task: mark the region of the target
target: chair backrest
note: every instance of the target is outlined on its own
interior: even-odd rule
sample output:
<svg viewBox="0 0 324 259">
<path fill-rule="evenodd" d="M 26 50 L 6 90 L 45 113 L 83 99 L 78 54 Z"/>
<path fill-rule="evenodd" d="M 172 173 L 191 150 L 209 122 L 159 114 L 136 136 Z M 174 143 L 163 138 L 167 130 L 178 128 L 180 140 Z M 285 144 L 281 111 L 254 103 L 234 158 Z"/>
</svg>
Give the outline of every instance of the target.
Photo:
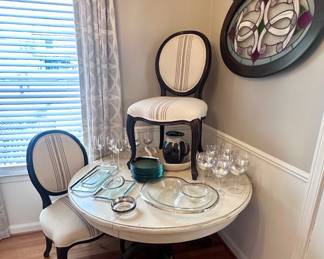
<svg viewBox="0 0 324 259">
<path fill-rule="evenodd" d="M 195 31 L 183 31 L 174 34 L 167 38 L 162 44 L 158 51 L 155 64 L 156 73 L 161 87 L 161 95 L 166 95 L 167 91 L 175 95 L 181 96 L 185 96 L 194 94 L 197 97 L 201 99 L 202 89 L 207 79 L 210 70 L 211 60 L 211 47 L 208 38 L 202 33 Z"/>
<path fill-rule="evenodd" d="M 74 174 L 83 167 L 89 163 L 85 149 L 78 139 L 70 133 L 60 130 L 49 130 L 41 133 L 35 136 L 30 142 L 27 149 L 27 167 L 30 178 L 33 184 L 40 194 L 43 200 L 43 206 L 44 204 L 44 199 L 48 201 L 50 195 L 54 195 L 54 196 L 63 194 L 67 192 L 69 182 Z"/>
</svg>

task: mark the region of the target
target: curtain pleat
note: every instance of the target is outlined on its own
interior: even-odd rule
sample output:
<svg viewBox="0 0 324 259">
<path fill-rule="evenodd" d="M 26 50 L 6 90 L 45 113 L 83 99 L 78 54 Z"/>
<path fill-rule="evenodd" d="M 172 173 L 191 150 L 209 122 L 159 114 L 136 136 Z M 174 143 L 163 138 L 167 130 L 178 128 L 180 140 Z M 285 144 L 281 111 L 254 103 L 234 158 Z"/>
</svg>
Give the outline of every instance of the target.
<svg viewBox="0 0 324 259">
<path fill-rule="evenodd" d="M 88 151 L 91 156 L 97 156 L 93 154 L 93 136 L 119 136 L 123 129 L 121 89 L 119 61 L 114 4 L 114 0 L 74 0 L 75 18 L 77 38 L 80 79 L 80 84 L 81 102 L 84 136 L 84 143 L 88 147 Z"/>
</svg>

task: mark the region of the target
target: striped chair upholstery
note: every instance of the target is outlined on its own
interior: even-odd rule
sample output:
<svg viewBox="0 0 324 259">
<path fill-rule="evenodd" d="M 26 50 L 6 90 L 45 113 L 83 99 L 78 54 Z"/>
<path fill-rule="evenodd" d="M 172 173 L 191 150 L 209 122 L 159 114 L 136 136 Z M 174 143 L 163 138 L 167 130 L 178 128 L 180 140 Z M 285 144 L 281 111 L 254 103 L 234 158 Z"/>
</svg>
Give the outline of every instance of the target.
<svg viewBox="0 0 324 259">
<path fill-rule="evenodd" d="M 50 192 L 55 193 L 61 192 L 67 190 L 68 184 L 74 174 L 83 167 L 84 167 L 85 163 L 83 154 L 78 143 L 68 135 L 57 133 L 52 133 L 54 134 L 45 135 L 36 141 L 33 151 L 33 162 L 34 170 L 38 180 L 43 187 L 45 189 Z"/>
<path fill-rule="evenodd" d="M 68 196 L 63 196 L 57 200 L 51 205 L 47 208 L 43 209 L 40 215 L 40 224 L 43 231 L 45 235 L 53 241 L 56 247 L 68 247 L 76 243 L 92 239 L 102 234 L 96 229 L 89 224 L 79 211 L 74 208 L 69 199 Z"/>
<path fill-rule="evenodd" d="M 202 100 L 196 98 L 188 97 L 170 97 L 162 96 L 142 100 L 135 103 L 129 107 L 127 113 L 134 117 L 140 117 L 150 121 L 159 122 L 185 121 L 189 122 L 195 119 L 200 119 L 205 117 L 207 113 L 208 108 L 206 103 Z"/>
<path fill-rule="evenodd" d="M 43 201 L 43 209 L 40 215 L 40 225 L 46 237 L 46 250 L 43 256 L 48 257 L 52 241 L 57 248 L 58 259 L 67 257 L 59 254 L 67 253 L 68 249 L 76 244 L 90 241 L 98 237 L 103 234 L 90 225 L 80 212 L 71 204 L 67 194 L 68 185 L 73 175 L 86 165 L 88 161 L 85 149 L 76 137 L 64 131 L 58 130 L 46 131 L 35 136 L 29 144 L 27 151 L 27 166 L 30 178 L 35 187 L 40 194 Z M 53 196 L 61 196 L 52 203 L 49 197 Z"/>
<path fill-rule="evenodd" d="M 169 88 L 179 93 L 187 92 L 194 88 L 202 77 L 206 62 L 206 57 L 207 55 L 205 43 L 201 37 L 195 34 L 185 34 L 174 37 L 166 43 L 161 52 L 159 62 L 159 68 L 162 79 Z"/>
<path fill-rule="evenodd" d="M 202 78 L 204 72 L 206 67 L 207 52 L 205 43 L 201 36 L 193 33 L 184 33 L 171 38 L 165 42 L 158 57 L 157 65 L 160 78 L 168 88 L 177 93 L 187 93 L 194 89 Z M 207 104 L 201 99 L 189 97 L 181 97 L 164 96 L 146 99 L 139 101 L 131 105 L 128 109 L 127 114 L 136 118 L 141 118 L 155 122 L 192 121 L 192 120 L 204 118 L 207 113 Z"/>
</svg>

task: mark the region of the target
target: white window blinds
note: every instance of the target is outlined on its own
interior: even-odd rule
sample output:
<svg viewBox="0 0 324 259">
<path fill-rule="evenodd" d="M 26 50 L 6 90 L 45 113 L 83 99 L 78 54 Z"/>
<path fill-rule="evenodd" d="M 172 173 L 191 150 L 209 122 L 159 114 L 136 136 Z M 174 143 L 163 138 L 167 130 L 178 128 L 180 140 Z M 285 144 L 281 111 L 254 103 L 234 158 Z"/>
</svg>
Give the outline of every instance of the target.
<svg viewBox="0 0 324 259">
<path fill-rule="evenodd" d="M 0 1 L 0 167 L 25 164 L 27 146 L 31 138 L 37 133 L 51 129 L 64 129 L 81 138 L 82 134 L 78 67 L 74 21 L 73 5 L 72 0 L 14 0 Z"/>
</svg>

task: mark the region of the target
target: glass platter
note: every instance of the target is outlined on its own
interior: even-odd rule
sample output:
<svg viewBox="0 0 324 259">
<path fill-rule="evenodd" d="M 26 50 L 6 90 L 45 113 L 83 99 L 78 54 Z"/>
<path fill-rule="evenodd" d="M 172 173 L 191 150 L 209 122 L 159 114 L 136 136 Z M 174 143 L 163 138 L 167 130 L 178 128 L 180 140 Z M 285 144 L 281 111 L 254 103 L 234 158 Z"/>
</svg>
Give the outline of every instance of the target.
<svg viewBox="0 0 324 259">
<path fill-rule="evenodd" d="M 135 182 L 130 180 L 125 180 L 124 178 L 122 185 L 119 186 L 114 188 L 108 187 L 109 188 L 104 187 L 108 185 L 111 186 L 108 181 L 93 195 L 95 199 L 109 200 L 113 200 L 119 197 L 127 195 L 132 188 L 135 184 Z M 115 179 L 119 178 L 120 177 L 116 177 Z"/>
<path fill-rule="evenodd" d="M 117 168 L 113 166 L 109 167 L 109 166 L 102 167 L 104 166 L 96 166 L 94 168 L 78 181 L 70 187 L 71 190 L 77 192 L 92 193 L 96 192 L 107 179 L 113 176 L 117 173 Z"/>
<path fill-rule="evenodd" d="M 213 188 L 211 186 L 199 183 L 187 183 L 184 179 L 176 177 L 166 177 L 159 180 L 150 181 L 144 184 L 141 190 L 141 195 L 144 200 L 151 205 L 158 208 L 163 210 L 184 213 L 199 213 L 203 212 L 212 207 L 217 203 L 219 199 L 219 195 L 217 191 Z"/>
</svg>

